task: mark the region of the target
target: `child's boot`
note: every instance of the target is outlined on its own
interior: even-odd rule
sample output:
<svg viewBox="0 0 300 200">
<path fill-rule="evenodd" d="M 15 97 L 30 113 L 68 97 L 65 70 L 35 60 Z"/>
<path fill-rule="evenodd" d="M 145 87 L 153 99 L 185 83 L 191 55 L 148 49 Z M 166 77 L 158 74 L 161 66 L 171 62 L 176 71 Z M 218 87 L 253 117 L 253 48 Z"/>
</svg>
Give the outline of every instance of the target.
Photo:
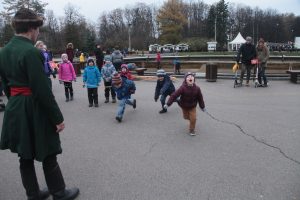
<svg viewBox="0 0 300 200">
<path fill-rule="evenodd" d="M 109 102 L 109 98 L 107 96 L 106 99 L 104 103 L 108 103 Z"/>
<path fill-rule="evenodd" d="M 116 103 L 116 99 L 114 97 L 112 100 L 112 103 Z"/>
</svg>

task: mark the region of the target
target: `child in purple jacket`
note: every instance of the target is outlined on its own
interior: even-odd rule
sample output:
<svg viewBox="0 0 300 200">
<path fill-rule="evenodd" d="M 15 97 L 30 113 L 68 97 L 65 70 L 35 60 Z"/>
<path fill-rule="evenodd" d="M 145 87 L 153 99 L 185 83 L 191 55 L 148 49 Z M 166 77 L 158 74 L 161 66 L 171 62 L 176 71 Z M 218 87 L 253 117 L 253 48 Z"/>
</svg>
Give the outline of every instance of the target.
<svg viewBox="0 0 300 200">
<path fill-rule="evenodd" d="M 183 84 L 171 95 L 166 105 L 165 104 L 165 108 L 167 108 L 167 106 L 171 106 L 174 101 L 177 101 L 182 110 L 184 119 L 189 120 L 189 133 L 191 136 L 195 136 L 196 114 L 196 108 L 198 103 L 202 111 L 205 111 L 205 106 L 200 88 L 200 87 L 195 84 L 195 79 L 194 75 L 190 72 L 188 72 L 185 76 Z"/>
<path fill-rule="evenodd" d="M 62 63 L 59 64 L 59 82 L 64 84 L 66 100 L 67 103 L 69 100 L 73 100 L 74 93 L 73 92 L 72 81 L 76 81 L 76 76 L 75 71 L 72 64 L 68 59 L 68 58 L 67 54 L 63 54 L 61 55 Z"/>
</svg>

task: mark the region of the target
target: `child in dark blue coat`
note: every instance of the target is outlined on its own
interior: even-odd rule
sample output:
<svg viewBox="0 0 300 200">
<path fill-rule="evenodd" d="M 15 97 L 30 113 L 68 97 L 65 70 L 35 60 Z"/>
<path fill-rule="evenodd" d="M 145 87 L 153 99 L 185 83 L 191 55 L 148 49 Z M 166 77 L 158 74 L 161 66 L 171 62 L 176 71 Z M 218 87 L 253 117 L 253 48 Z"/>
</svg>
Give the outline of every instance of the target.
<svg viewBox="0 0 300 200">
<path fill-rule="evenodd" d="M 160 100 L 162 108 L 162 110 L 158 112 L 161 113 L 166 113 L 167 111 L 166 107 L 165 109 L 164 107 L 167 96 L 170 96 L 175 90 L 175 88 L 170 78 L 163 69 L 159 69 L 161 70 L 157 70 L 157 76 L 158 78 L 156 86 L 154 98 L 154 99 L 156 103 L 160 95 Z"/>
<path fill-rule="evenodd" d="M 89 59 L 88 61 L 88 65 L 85 67 L 83 77 L 84 87 L 87 87 L 88 93 L 89 107 L 92 107 L 94 102 L 95 107 L 97 107 L 99 106 L 98 101 L 98 88 L 100 84 L 101 80 L 101 74 L 98 68 L 95 64 L 93 59 Z"/>
<path fill-rule="evenodd" d="M 119 122 L 121 122 L 123 117 L 126 105 L 127 104 L 133 106 L 134 110 L 136 107 L 136 99 L 132 99 L 130 95 L 134 94 L 136 89 L 135 84 L 132 80 L 127 79 L 127 77 L 126 76 L 122 76 L 118 73 L 115 73 L 112 79 L 112 84 L 117 95 L 118 101 L 118 109 L 116 119 Z"/>
</svg>

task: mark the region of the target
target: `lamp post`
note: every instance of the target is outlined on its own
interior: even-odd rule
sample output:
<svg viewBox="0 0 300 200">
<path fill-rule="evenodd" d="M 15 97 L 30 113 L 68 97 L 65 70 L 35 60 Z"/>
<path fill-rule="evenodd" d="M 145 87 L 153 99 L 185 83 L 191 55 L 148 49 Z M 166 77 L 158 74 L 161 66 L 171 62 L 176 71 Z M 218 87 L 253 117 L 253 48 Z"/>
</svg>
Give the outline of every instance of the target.
<svg viewBox="0 0 300 200">
<path fill-rule="evenodd" d="M 128 38 L 129 36 L 128 40 L 129 44 L 128 51 L 131 51 L 131 28 L 132 24 L 130 22 L 128 25 Z"/>
</svg>

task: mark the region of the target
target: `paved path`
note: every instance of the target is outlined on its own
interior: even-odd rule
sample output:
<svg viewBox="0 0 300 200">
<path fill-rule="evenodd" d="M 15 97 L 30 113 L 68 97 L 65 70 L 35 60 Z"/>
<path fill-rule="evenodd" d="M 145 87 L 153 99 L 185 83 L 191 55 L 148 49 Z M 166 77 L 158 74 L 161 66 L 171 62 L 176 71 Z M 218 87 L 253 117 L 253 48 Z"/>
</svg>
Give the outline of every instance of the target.
<svg viewBox="0 0 300 200">
<path fill-rule="evenodd" d="M 80 77 L 75 86 L 75 101 L 67 103 L 64 101 L 63 86 L 54 81 L 53 88 L 55 95 L 65 117 L 66 129 L 61 135 L 63 154 L 58 157 L 66 182 L 68 186 L 78 186 L 82 192 L 78 199 L 85 200 L 300 200 L 300 90 L 299 85 L 293 84 L 287 81 L 272 81 L 269 88 L 256 88 L 252 87 L 233 88 L 233 80 L 219 80 L 215 83 L 209 83 L 202 79 L 197 81 L 202 89 L 209 114 L 203 113 L 198 108 L 197 134 L 194 138 L 186 134 L 188 125 L 182 118 L 180 108 L 174 104 L 165 115 L 159 114 L 160 104 L 154 102 L 153 97 L 155 82 L 137 81 L 137 92 L 134 96 L 137 100 L 137 109 L 126 108 L 124 119 L 120 124 L 115 121 L 116 104 L 104 104 L 103 85 L 100 89 L 100 108 L 88 108 L 86 89 L 82 89 Z M 17 156 L 7 151 L 0 151 L 0 200 L 25 200 L 25 193 L 20 180 Z M 41 187 L 45 187 L 45 183 L 40 162 L 36 164 L 37 173 Z M 175 83 L 177 88 L 181 83 L 182 78 Z M 4 113 L 0 113 L 0 126 Z"/>
</svg>

